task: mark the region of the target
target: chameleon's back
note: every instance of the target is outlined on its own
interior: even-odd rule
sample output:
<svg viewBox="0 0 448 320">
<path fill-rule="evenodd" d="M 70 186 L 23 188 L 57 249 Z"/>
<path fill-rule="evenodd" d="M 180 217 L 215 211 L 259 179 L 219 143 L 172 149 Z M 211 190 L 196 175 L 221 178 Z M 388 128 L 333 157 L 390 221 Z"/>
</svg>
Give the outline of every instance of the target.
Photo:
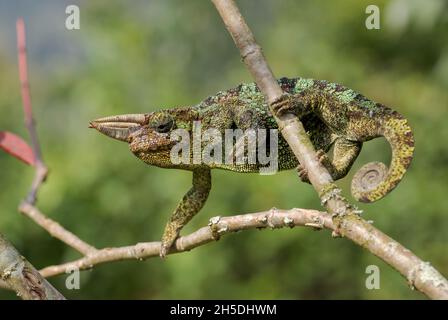
<svg viewBox="0 0 448 320">
<path fill-rule="evenodd" d="M 246 83 L 225 91 L 221 91 L 206 99 L 195 107 L 199 114 L 203 130 L 212 127 L 218 129 L 223 135 L 225 129 L 240 129 L 244 131 L 250 129 L 267 129 L 266 141 L 257 141 L 257 146 L 264 145 L 268 156 L 276 156 L 270 152 L 277 152 L 278 165 L 277 170 L 289 170 L 297 167 L 298 162 L 287 143 L 279 132 L 277 124 L 262 94 L 255 83 Z M 341 100 L 356 96 L 361 97 L 363 96 L 341 85 L 330 83 L 326 81 L 300 78 L 282 78 L 277 81 L 284 91 L 294 95 L 310 88 L 330 93 L 341 92 Z M 330 130 L 317 115 L 311 113 L 301 119 L 316 149 L 328 150 L 332 143 Z M 251 164 L 247 163 L 239 164 L 231 163 L 217 163 L 209 166 L 215 168 L 240 172 L 259 172 L 260 168 L 267 167 L 258 162 Z M 271 140 L 273 134 L 277 135 L 277 149 Z"/>
<path fill-rule="evenodd" d="M 287 170 L 297 167 L 298 162 L 286 142 L 278 131 L 278 126 L 269 109 L 262 94 L 259 90 L 255 83 L 249 83 L 224 91 L 220 91 L 215 95 L 208 98 L 195 107 L 199 114 L 199 120 L 201 120 L 202 130 L 212 128 L 217 129 L 221 132 L 223 144 L 222 150 L 225 151 L 225 130 L 241 130 L 243 134 L 250 134 L 250 131 L 255 132 L 255 135 L 260 134 L 256 139 L 255 161 L 249 161 L 250 157 L 248 153 L 249 149 L 246 141 L 244 153 L 244 163 L 239 164 L 236 160 L 236 142 L 234 139 L 233 156 L 230 162 L 226 163 L 223 151 L 223 161 L 208 165 L 212 168 L 221 169 L 244 173 L 251 173 L 260 172 L 260 169 L 266 173 L 273 173 L 279 170 Z M 258 161 L 260 153 L 263 156 L 273 159 L 277 163 L 273 169 L 272 164 L 263 164 Z M 264 129 L 262 133 L 259 129 Z"/>
<path fill-rule="evenodd" d="M 298 78 L 282 78 L 277 81 L 283 90 L 301 100 L 300 104 L 289 111 L 299 116 L 316 150 L 328 151 L 333 143 L 340 142 L 332 161 L 346 161 L 342 174 L 336 173 L 334 180 L 345 176 L 359 153 L 362 143 L 383 135 L 392 147 L 392 159 L 389 170 L 386 166 L 378 167 L 375 162 L 363 167 L 352 182 L 352 193 L 358 200 L 368 202 L 376 201 L 395 188 L 403 176 L 411 161 L 414 149 L 414 141 L 412 132 L 406 120 L 397 112 L 381 104 L 368 99 L 360 93 L 341 85 L 321 80 Z M 257 151 L 261 150 L 259 146 L 264 144 L 271 160 L 278 159 L 278 170 L 285 170 L 297 167 L 298 162 L 283 137 L 275 132 L 278 127 L 262 94 L 254 83 L 248 83 L 229 90 L 220 92 L 204 101 L 196 107 L 200 118 L 206 123 L 205 128 L 217 128 L 223 135 L 225 129 L 264 129 L 271 130 L 271 135 L 277 135 L 278 147 L 277 149 L 267 134 L 265 141 L 257 141 Z M 258 172 L 263 166 L 258 160 L 253 164 L 218 163 L 209 167 L 242 172 Z M 378 173 L 375 180 L 370 178 L 373 171 Z M 354 149 L 344 151 L 344 143 Z M 348 152 L 353 152 L 348 161 Z M 278 158 L 274 153 L 278 149 Z M 244 156 L 248 155 L 246 149 Z"/>
</svg>

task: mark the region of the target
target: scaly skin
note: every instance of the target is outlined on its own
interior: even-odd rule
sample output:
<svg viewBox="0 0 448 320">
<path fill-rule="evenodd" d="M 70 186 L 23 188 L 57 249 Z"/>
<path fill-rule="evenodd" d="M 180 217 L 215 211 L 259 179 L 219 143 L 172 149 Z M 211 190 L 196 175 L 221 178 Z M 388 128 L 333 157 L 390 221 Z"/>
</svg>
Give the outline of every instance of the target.
<svg viewBox="0 0 448 320">
<path fill-rule="evenodd" d="M 359 201 L 372 202 L 380 199 L 393 189 L 402 178 L 412 159 L 414 147 L 413 134 L 406 120 L 400 114 L 385 106 L 370 100 L 358 93 L 341 85 L 325 81 L 299 78 L 293 79 L 282 78 L 278 80 L 283 90 L 291 96 L 293 104 L 275 111 L 281 113 L 287 112 L 295 114 L 301 120 L 315 147 L 319 160 L 328 169 L 334 180 L 342 178 L 347 174 L 360 152 L 363 142 L 382 136 L 390 143 L 392 151 L 392 160 L 389 169 L 378 163 L 370 163 L 361 168 L 352 180 L 352 193 Z M 129 143 L 130 149 L 135 155 L 146 163 L 164 168 L 175 168 L 193 171 L 193 186 L 178 205 L 165 228 L 160 255 L 164 257 L 178 236 L 181 229 L 204 205 L 211 187 L 210 169 L 221 169 L 244 173 L 257 172 L 264 166 L 258 163 L 254 164 L 199 163 L 179 164 L 171 163 L 170 150 L 178 142 L 169 140 L 171 131 L 178 128 L 186 129 L 192 135 L 193 121 L 201 121 L 202 131 L 213 127 L 223 134 L 225 129 L 277 129 L 277 125 L 263 96 L 255 84 L 251 82 L 226 91 L 222 91 L 194 106 L 174 108 L 146 114 L 115 116 L 92 121 L 91 126 L 109 136 Z M 300 178 L 308 183 L 306 171 L 300 165 L 284 139 L 279 134 L 278 141 L 278 170 L 298 169 Z M 333 144 L 334 148 L 332 160 L 326 154 Z"/>
</svg>

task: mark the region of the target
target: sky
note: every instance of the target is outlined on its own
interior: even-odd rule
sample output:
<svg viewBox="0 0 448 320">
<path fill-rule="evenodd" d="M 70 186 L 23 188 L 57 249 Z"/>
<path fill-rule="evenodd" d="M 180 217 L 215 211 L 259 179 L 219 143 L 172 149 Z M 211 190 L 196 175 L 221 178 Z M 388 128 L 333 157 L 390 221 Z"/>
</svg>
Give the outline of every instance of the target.
<svg viewBox="0 0 448 320">
<path fill-rule="evenodd" d="M 36 62 L 45 67 L 50 65 L 53 58 L 67 53 L 72 56 L 78 56 L 81 52 L 76 31 L 70 31 L 65 28 L 65 21 L 67 17 L 65 10 L 68 5 L 73 4 L 81 6 L 83 1 L 75 0 L 0 0 L 0 56 L 14 62 L 17 54 L 16 45 L 16 34 L 15 25 L 18 17 L 23 17 L 25 21 L 27 37 L 27 45 L 31 62 Z"/>
</svg>

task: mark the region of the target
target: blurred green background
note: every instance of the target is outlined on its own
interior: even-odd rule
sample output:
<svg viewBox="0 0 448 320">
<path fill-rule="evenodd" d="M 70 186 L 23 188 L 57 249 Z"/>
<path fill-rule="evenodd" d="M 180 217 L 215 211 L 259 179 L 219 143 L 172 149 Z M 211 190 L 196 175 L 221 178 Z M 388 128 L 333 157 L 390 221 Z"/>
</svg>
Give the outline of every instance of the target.
<svg viewBox="0 0 448 320">
<path fill-rule="evenodd" d="M 24 15 L 27 27 L 30 79 L 34 110 L 45 160 L 51 170 L 49 179 L 40 192 L 38 205 L 41 210 L 86 241 L 98 247 L 129 245 L 137 242 L 158 240 L 170 214 L 190 185 L 191 173 L 147 166 L 132 155 L 125 144 L 107 138 L 86 127 L 90 120 L 107 115 L 144 112 L 176 106 L 195 104 L 211 94 L 251 80 L 213 5 L 206 0 L 135 1 L 113 0 L 78 1 L 42 0 L 0 0 L 0 130 L 9 130 L 28 138 L 24 128 L 16 58 L 15 19 Z M 396 109 L 408 118 L 415 132 L 416 146 L 415 158 L 409 172 L 396 190 L 378 203 L 361 206 L 367 219 L 448 276 L 448 166 L 448 125 L 448 2 L 441 0 L 339 1 L 309 0 L 239 0 L 238 4 L 261 45 L 276 76 L 302 76 L 342 83 Z M 201 247 L 187 253 L 169 256 L 166 262 L 156 258 L 143 262 L 129 261 L 106 264 L 81 273 L 81 289 L 69 291 L 64 286 L 66 275 L 51 278 L 51 282 L 70 299 L 106 298 L 143 299 L 257 298 L 310 299 L 419 299 L 425 297 L 409 288 L 404 278 L 378 259 L 346 239 L 331 239 L 329 232 L 297 228 L 271 231 L 247 231 L 225 237 L 218 242 Z M 271 208 L 320 208 L 319 199 L 309 185 L 300 183 L 293 171 L 267 176 L 214 171 L 213 187 L 207 204 L 185 229 L 184 234 L 206 224 L 211 216 L 254 212 Z M 27 192 L 34 170 L 0 151 L 0 229 L 37 268 L 78 258 L 78 254 L 50 236 L 29 220 L 16 212 L 17 205 Z M 352 172 L 369 160 L 390 161 L 390 150 L 385 141 L 379 139 L 366 144 Z M 65 7 L 70 4 L 78 4 L 81 11 L 81 30 L 65 30 Z M 373 263 L 381 269 L 381 290 L 366 290 L 366 267 Z M 366 30 L 367 4 L 377 4 L 381 11 L 381 30 Z M 352 173 L 339 183 L 348 196 Z M 0 299 L 16 299 L 12 292 L 0 291 Z"/>
</svg>

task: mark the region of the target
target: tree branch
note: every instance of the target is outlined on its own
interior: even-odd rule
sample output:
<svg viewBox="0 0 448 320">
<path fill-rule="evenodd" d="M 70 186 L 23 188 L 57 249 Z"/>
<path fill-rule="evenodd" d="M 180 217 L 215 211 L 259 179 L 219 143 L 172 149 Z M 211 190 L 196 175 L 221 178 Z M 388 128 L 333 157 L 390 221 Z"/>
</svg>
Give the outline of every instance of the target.
<svg viewBox="0 0 448 320">
<path fill-rule="evenodd" d="M 306 226 L 320 229 L 324 227 L 332 228 L 331 216 L 327 213 L 314 210 L 298 209 L 285 210 L 273 209 L 263 212 L 225 217 L 218 216 L 211 218 L 209 224 L 190 234 L 177 239 L 174 248 L 169 251 L 170 254 L 188 251 L 197 247 L 219 239 L 223 235 L 247 229 L 262 228 L 271 228 L 273 229 L 285 227 Z M 46 267 L 39 272 L 46 277 L 54 276 L 65 272 L 71 269 L 76 268 L 80 270 L 91 269 L 93 266 L 108 262 L 133 259 L 141 260 L 153 257 L 159 257 L 160 248 L 161 242 L 151 242 L 139 243 L 133 246 L 129 246 L 112 248 L 105 248 L 92 253 L 88 256 L 74 261 L 59 265 Z"/>
<path fill-rule="evenodd" d="M 337 226 L 333 222 L 331 214 L 314 210 L 298 209 L 283 210 L 274 208 L 268 211 L 225 217 L 212 217 L 208 226 L 203 227 L 192 233 L 177 239 L 174 250 L 169 254 L 184 252 L 217 240 L 224 235 L 244 230 L 253 229 L 279 228 L 301 226 L 310 227 L 316 230 L 325 229 L 333 231 L 332 235 L 336 235 Z M 404 275 L 410 285 L 416 287 L 429 296 L 436 298 L 444 298 L 446 280 L 433 268 L 399 243 L 366 222 L 366 226 L 360 228 L 357 223 L 353 224 L 348 223 L 351 233 L 349 238 L 359 245 L 381 258 L 387 263 L 393 266 Z M 48 277 L 59 275 L 74 269 L 85 270 L 104 263 L 125 260 L 141 260 L 158 256 L 160 248 L 160 242 L 146 242 L 130 246 L 100 249 L 80 259 L 59 265 L 49 266 L 39 271 L 43 276 Z"/>
<path fill-rule="evenodd" d="M 18 296 L 25 300 L 65 300 L 64 296 L 61 294 L 20 254 L 4 236 L 0 233 L 0 278 L 8 287 L 16 292 Z"/>
<path fill-rule="evenodd" d="M 352 205 L 341 195 L 341 191 L 334 183 L 328 171 L 318 160 L 313 146 L 300 120 L 292 114 L 280 115 L 275 114 L 276 106 L 290 103 L 290 97 L 282 91 L 269 67 L 260 47 L 256 42 L 254 36 L 233 0 L 212 0 L 240 52 L 242 58 L 267 101 L 278 125 L 280 131 L 300 163 L 308 171 L 308 178 L 319 195 L 322 203 L 332 215 L 333 222 L 336 227 L 335 231 L 367 249 L 388 263 L 406 277 L 410 277 L 411 283 L 419 290 L 431 298 L 438 299 L 448 299 L 448 281 L 435 269 L 428 264 L 424 264 L 419 258 L 414 255 L 403 260 L 398 260 L 390 256 L 399 254 L 396 249 L 389 250 L 389 243 L 384 239 L 391 239 L 371 226 L 365 221 L 359 217 L 357 208 Z M 359 240 L 367 240 L 366 244 Z M 408 250 L 401 246 L 401 250 Z M 406 257 L 403 253 L 399 256 Z"/>
</svg>

